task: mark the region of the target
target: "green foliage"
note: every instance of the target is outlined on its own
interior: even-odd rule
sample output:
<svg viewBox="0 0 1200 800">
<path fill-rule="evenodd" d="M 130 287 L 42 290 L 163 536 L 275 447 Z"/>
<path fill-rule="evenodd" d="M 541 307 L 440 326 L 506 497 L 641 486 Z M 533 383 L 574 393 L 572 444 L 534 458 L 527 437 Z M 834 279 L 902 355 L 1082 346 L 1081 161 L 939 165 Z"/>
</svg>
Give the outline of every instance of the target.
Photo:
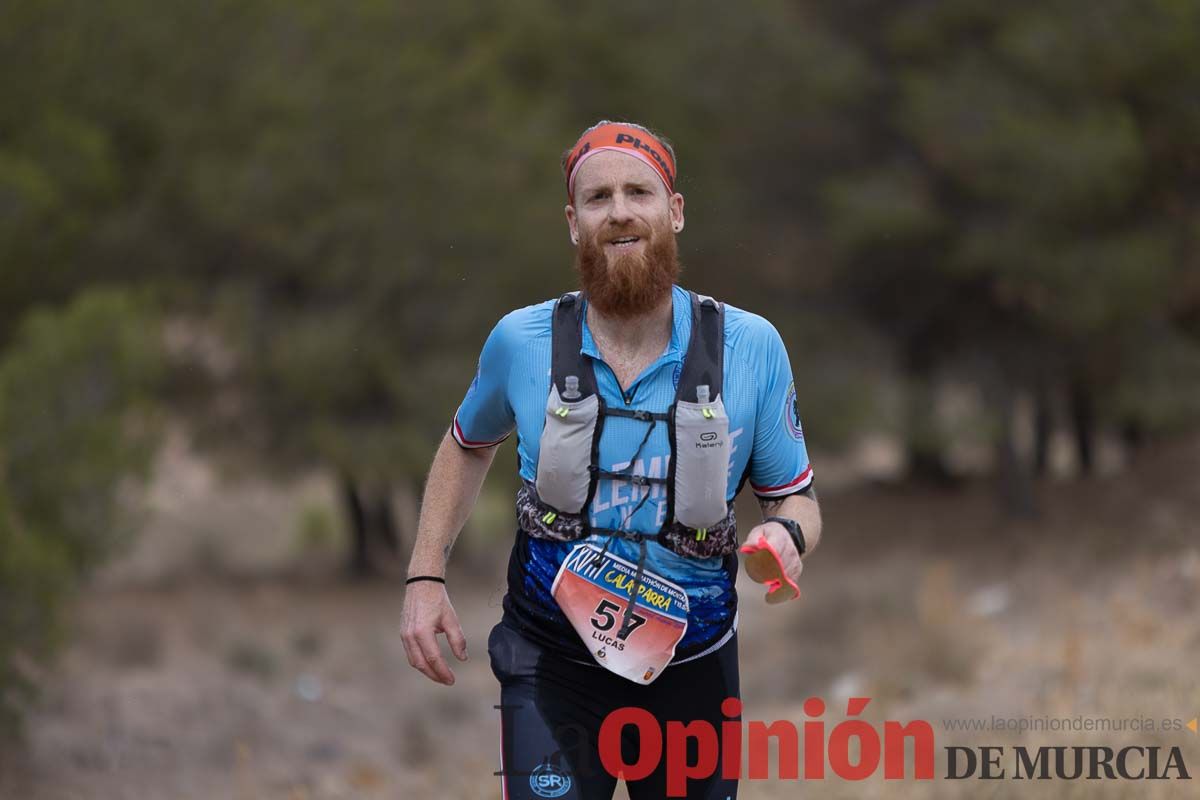
<svg viewBox="0 0 1200 800">
<path fill-rule="evenodd" d="M 1161 411 L 1127 400 L 1135 396 L 1158 397 L 1175 376 L 1167 369 L 1145 369 L 1144 352 L 1164 346 L 1200 312 L 1200 296 L 1195 293 L 1197 186 L 1195 86 L 1200 79 L 1200 16 L 1194 3 L 1060 0 L 1036 5 L 946 2 L 878 6 L 880 37 L 857 37 L 874 68 L 872 79 L 858 84 L 861 99 L 873 107 L 874 137 L 855 144 L 854 169 L 824 182 L 824 213 L 834 254 L 836 292 L 892 336 L 901 363 L 923 381 L 940 368 L 958 368 L 974 378 L 1023 386 L 1080 381 L 1090 392 L 1127 398 L 1121 404 L 1104 404 L 1124 421 L 1153 422 Z M 852 36 L 846 19 L 834 26 Z"/>
<path fill-rule="evenodd" d="M 1134 351 L 1124 354 L 1123 360 L 1130 365 L 1126 378 L 1112 395 L 1104 399 L 1110 414 L 1119 419 L 1138 420 L 1148 432 L 1163 435 L 1194 429 L 1196 419 L 1200 417 L 1200 342 L 1171 331 L 1146 332 L 1140 339 L 1129 341 L 1128 346 Z M 1146 341 L 1154 341 L 1154 347 L 1141 346 Z"/>
<path fill-rule="evenodd" d="M 0 356 L 0 733 L 13 733 L 21 709 L 33 693 L 35 668 L 49 659 L 60 634 L 62 605 L 83 572 L 96 565 L 124 539 L 125 530 L 118 489 L 125 478 L 145 473 L 156 438 L 147 403 L 161 372 L 157 324 L 142 299 L 116 290 L 85 291 L 64 311 L 36 311 L 20 326 L 12 345 Z"/>
<path fill-rule="evenodd" d="M 924 177 L 913 169 L 898 166 L 860 175 L 850 175 L 830 181 L 827 192 L 833 223 L 829 235 L 836 247 L 850 254 L 879 247 L 898 247 L 925 242 L 937 237 L 946 224 L 943 216 L 937 208 L 930 188 Z"/>
<path fill-rule="evenodd" d="M 146 412 L 162 371 L 158 326 L 143 299 L 114 289 L 85 292 L 63 311 L 38 311 L 29 316 L 0 364 L 0 469 L 15 515 L 32 529 L 61 543 L 74 569 L 84 572 L 112 552 L 128 532 L 121 519 L 117 491 L 123 478 L 145 474 L 156 439 L 156 428 Z"/>
<path fill-rule="evenodd" d="M 326 552 L 339 540 L 338 522 L 333 510 L 322 504 L 309 504 L 300 510 L 296 524 L 295 543 L 297 550 L 303 553 Z"/>
<path fill-rule="evenodd" d="M 38 536 L 21 526 L 0 486 L 0 741 L 18 731 L 22 707 L 36 694 L 36 675 L 38 667 L 47 662 L 61 636 L 61 610 L 72 583 L 69 559 L 62 542 Z"/>
<path fill-rule="evenodd" d="M 89 280 L 153 281 L 169 288 L 171 300 L 218 324 L 239 355 L 236 439 L 283 465 L 319 460 L 364 478 L 419 480 L 489 326 L 507 309 L 555 295 L 574 284 L 563 227 L 558 156 L 582 127 L 601 117 L 635 118 L 666 131 L 676 142 L 690 223 L 682 243 L 688 283 L 763 313 L 790 329 L 789 315 L 854 314 L 873 325 L 904 371 L 981 355 L 1013 374 L 1031 350 L 1064 372 L 1095 372 L 1100 350 L 1200 316 L 1194 274 L 1200 18 L 1189 0 L 1056 0 L 1032 5 L 953 0 L 910 3 L 761 0 L 746 8 L 715 2 L 572 8 L 544 0 L 478 3 L 161 2 L 149 14 L 144 0 L 13 0 L 0 13 L 0 195 L 0 342 L 31 304 L 62 301 Z M 854 401 L 856 379 L 837 392 L 814 391 L 806 413 L 842 431 L 864 423 L 869 405 Z M 828 363 L 857 359 L 831 336 Z M 797 372 L 813 364 L 798 350 Z"/>
</svg>

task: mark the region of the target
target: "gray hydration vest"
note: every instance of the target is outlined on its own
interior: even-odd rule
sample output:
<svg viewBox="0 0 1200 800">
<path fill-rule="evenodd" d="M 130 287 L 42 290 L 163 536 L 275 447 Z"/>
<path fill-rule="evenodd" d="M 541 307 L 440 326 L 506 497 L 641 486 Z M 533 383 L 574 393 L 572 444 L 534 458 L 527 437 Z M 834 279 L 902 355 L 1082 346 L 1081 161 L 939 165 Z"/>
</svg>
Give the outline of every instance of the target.
<svg viewBox="0 0 1200 800">
<path fill-rule="evenodd" d="M 553 311 L 551 382 L 535 482 L 524 481 L 516 499 L 520 528 L 533 537 L 568 542 L 596 533 L 608 534 L 642 543 L 653 539 L 679 555 L 700 558 L 731 554 L 737 547 L 735 514 L 726 497 L 730 457 L 729 422 L 722 399 L 724 336 L 724 307 L 716 301 L 691 292 L 692 332 L 673 403 L 661 412 L 609 407 L 598 393 L 591 358 L 581 353 L 584 309 L 577 292 L 562 295 Z M 626 518 L 631 519 L 656 484 L 664 486 L 667 505 L 665 522 L 656 534 L 592 527 L 587 511 L 601 477 L 630 482 L 642 498 Z M 616 473 L 602 468 L 597 462 L 601 435 L 606 417 L 625 417 L 646 423 L 646 432 L 627 469 Z M 671 451 L 666 478 L 635 475 L 631 470 L 655 426 L 666 424 Z"/>
</svg>

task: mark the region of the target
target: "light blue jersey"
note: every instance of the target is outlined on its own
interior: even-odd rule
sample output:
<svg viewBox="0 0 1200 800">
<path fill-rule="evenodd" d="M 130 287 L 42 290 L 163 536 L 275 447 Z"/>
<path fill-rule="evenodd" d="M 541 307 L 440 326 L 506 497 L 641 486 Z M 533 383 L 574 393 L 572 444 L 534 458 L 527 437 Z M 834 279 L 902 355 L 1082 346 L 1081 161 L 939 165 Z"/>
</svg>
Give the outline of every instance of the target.
<svg viewBox="0 0 1200 800">
<path fill-rule="evenodd" d="M 723 401 L 728 416 L 731 445 L 726 494 L 731 501 L 747 478 L 759 497 L 780 497 L 808 489 L 813 478 L 799 418 L 796 391 L 785 347 L 776 329 L 761 316 L 726 305 Z M 512 311 L 495 326 L 483 347 L 476 376 L 454 418 L 452 434 L 461 447 L 491 447 L 517 431 L 520 475 L 534 481 L 550 381 L 551 321 L 555 300 Z M 719 639 L 731 629 L 736 609 L 734 586 L 736 557 L 688 558 L 650 542 L 645 568 L 675 582 L 688 594 L 690 609 L 687 633 L 679 645 L 676 661 Z M 691 334 L 691 306 L 688 291 L 676 286 L 673 291 L 673 324 L 670 343 L 623 394 L 612 370 L 602 359 L 584 319 L 581 351 L 594 360 L 597 390 L 608 406 L 662 412 L 672 404 Z M 577 637 L 550 594 L 560 563 L 578 542 L 564 543 L 521 536 L 510 566 L 506 612 L 521 618 L 522 627 L 559 628 L 573 640 Z M 661 485 L 638 487 L 625 481 L 601 478 L 588 511 L 593 526 L 657 534 L 667 514 L 666 489 Z M 599 466 L 612 471 L 628 470 L 646 431 L 645 422 L 621 417 L 607 417 L 599 444 Z M 657 424 L 632 465 L 632 474 L 666 478 L 671 454 L 666 424 Z M 608 544 L 610 551 L 636 563 L 638 545 L 616 538 Z M 606 537 L 594 534 L 590 539 L 602 544 Z"/>
</svg>

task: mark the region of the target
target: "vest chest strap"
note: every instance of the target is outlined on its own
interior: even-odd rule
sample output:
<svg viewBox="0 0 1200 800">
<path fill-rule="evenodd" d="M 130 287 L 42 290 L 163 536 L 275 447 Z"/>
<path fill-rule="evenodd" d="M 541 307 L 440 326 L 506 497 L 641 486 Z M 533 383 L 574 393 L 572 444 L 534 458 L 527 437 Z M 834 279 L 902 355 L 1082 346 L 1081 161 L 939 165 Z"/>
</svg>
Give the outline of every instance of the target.
<svg viewBox="0 0 1200 800">
<path fill-rule="evenodd" d="M 669 484 L 669 479 L 665 477 L 646 476 L 619 472 L 610 471 L 594 465 L 589 465 L 589 469 L 599 477 L 603 477 L 612 480 L 618 480 L 630 483 L 637 486 L 661 485 L 665 486 Z"/>
<path fill-rule="evenodd" d="M 660 421 L 669 421 L 671 417 L 670 412 L 656 412 L 641 410 L 633 410 L 616 407 L 605 406 L 601 413 L 605 416 L 623 417 L 645 422 Z"/>
</svg>

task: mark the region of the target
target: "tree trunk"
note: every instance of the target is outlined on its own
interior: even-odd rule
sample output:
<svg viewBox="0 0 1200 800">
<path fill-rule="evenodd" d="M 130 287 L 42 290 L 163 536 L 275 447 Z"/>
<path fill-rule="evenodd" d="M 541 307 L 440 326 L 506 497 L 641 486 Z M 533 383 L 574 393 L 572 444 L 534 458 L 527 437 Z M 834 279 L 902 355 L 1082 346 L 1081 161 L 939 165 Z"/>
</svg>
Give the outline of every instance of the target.
<svg viewBox="0 0 1200 800">
<path fill-rule="evenodd" d="M 1120 432 L 1121 439 L 1129 456 L 1134 458 L 1146 442 L 1146 433 L 1145 426 L 1136 418 L 1130 417 L 1125 419 L 1121 425 Z"/>
<path fill-rule="evenodd" d="M 386 548 L 388 556 L 392 558 L 398 558 L 401 552 L 401 544 L 395 518 L 389 486 L 376 487 L 377 492 L 370 500 L 370 532 L 373 542 Z"/>
<path fill-rule="evenodd" d="M 1034 475 L 1039 478 L 1044 477 L 1048 469 L 1049 444 L 1053 426 L 1053 416 L 1051 406 L 1051 393 L 1047 382 L 1043 379 L 1038 379 L 1034 394 L 1035 413 L 1034 420 L 1033 464 Z"/>
<path fill-rule="evenodd" d="M 1084 380 L 1077 378 L 1070 384 L 1069 395 L 1070 412 L 1080 472 L 1084 476 L 1092 473 L 1094 466 L 1095 421 L 1094 400 L 1090 386 Z"/>
<path fill-rule="evenodd" d="M 1002 380 L 996 391 L 996 405 L 1001 421 L 1000 439 L 997 443 L 997 460 L 999 472 L 999 497 L 1002 509 L 1009 515 L 1023 517 L 1036 516 L 1036 508 L 1030 471 L 1018 453 L 1015 427 L 1016 389 Z"/>
<path fill-rule="evenodd" d="M 393 509 L 398 541 L 398 555 L 407 561 L 416 540 L 420 503 L 418 493 L 419 488 L 410 477 L 402 477 L 398 482 L 391 496 L 394 500 Z"/>
<path fill-rule="evenodd" d="M 401 529 L 398 525 L 390 486 L 386 483 L 369 484 L 346 474 L 342 479 L 342 494 L 351 533 L 351 546 L 347 568 L 353 578 L 364 578 L 377 575 L 398 574 L 402 558 L 405 553 L 405 544 Z"/>
<path fill-rule="evenodd" d="M 342 499 L 349 523 L 351 535 L 351 548 L 348 569 L 352 577 L 363 578 L 373 574 L 373 565 L 370 555 L 370 549 L 367 511 L 360 486 L 351 475 L 343 475 L 341 482 Z"/>
<path fill-rule="evenodd" d="M 954 478 L 947 468 L 943 458 L 941 437 L 936 416 L 936 393 L 932 379 L 925 376 L 912 379 L 907 400 L 907 433 L 906 442 L 908 476 L 914 481 L 946 487 L 954 483 Z"/>
</svg>

